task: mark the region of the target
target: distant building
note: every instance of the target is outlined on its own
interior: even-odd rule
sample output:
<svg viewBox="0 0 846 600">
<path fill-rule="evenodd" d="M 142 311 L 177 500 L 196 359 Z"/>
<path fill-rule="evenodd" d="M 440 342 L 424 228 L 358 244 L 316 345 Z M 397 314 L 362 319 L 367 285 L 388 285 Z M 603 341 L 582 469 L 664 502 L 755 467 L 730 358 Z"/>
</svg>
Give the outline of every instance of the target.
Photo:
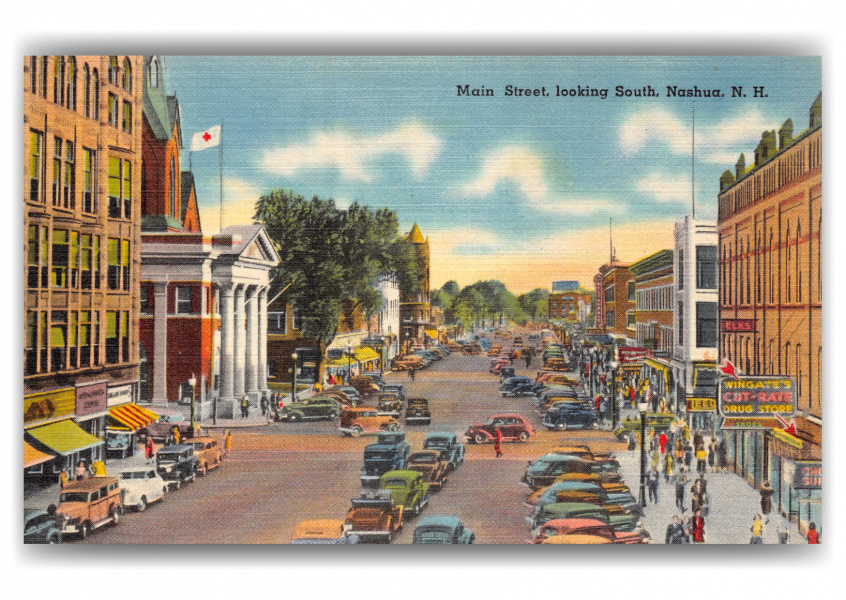
<svg viewBox="0 0 846 600">
<path fill-rule="evenodd" d="M 560 293 L 577 291 L 580 287 L 579 282 L 574 280 L 563 280 L 561 281 L 554 281 L 552 284 L 552 293 Z"/>
<path fill-rule="evenodd" d="M 560 320 L 565 320 L 573 323 L 582 321 L 582 306 L 588 306 L 588 311 L 592 301 L 590 292 L 577 287 L 576 289 L 568 292 L 551 293 L 548 302 L 548 310 L 549 320 L 553 321 Z"/>
<path fill-rule="evenodd" d="M 430 315 L 430 252 L 428 239 L 424 239 L 416 222 L 406 237 L 414 245 L 418 261 L 419 290 L 414 295 L 400 289 L 400 318 L 401 322 L 400 341 L 401 352 L 407 352 L 412 345 L 428 345 L 431 338 L 426 330 L 432 331 Z"/>
<path fill-rule="evenodd" d="M 630 273 L 628 264 L 615 261 L 608 265 L 604 265 L 599 269 L 602 276 L 600 289 L 597 293 L 597 306 L 601 305 L 598 297 L 602 296 L 602 309 L 604 313 L 604 324 L 606 333 L 623 339 L 628 343 L 634 343 L 636 335 L 635 324 L 635 282 Z"/>
</svg>

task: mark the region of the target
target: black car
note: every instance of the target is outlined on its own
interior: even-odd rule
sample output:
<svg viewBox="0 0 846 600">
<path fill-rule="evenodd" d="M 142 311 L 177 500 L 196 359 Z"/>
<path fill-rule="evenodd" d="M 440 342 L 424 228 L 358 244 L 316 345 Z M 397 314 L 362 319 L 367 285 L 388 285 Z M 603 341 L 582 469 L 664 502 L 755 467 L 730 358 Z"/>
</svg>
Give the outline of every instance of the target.
<svg viewBox="0 0 846 600">
<path fill-rule="evenodd" d="M 169 445 L 161 448 L 156 454 L 156 460 L 157 470 L 163 479 L 174 484 L 177 489 L 184 483 L 196 479 L 199 467 L 198 459 L 194 452 L 193 445 Z"/>
<path fill-rule="evenodd" d="M 551 408 L 545 413 L 543 421 L 544 425 L 549 429 L 553 429 L 564 430 L 572 428 L 593 428 L 597 427 L 600 419 L 598 412 L 593 409 L 580 404 L 565 402 Z"/>
<path fill-rule="evenodd" d="M 507 379 L 500 385 L 499 392 L 502 397 L 513 396 L 532 395 L 532 391 L 535 387 L 536 384 L 529 378 L 524 376 L 515 376 Z"/>
<path fill-rule="evenodd" d="M 431 413 L 429 409 L 427 399 L 421 398 L 412 398 L 409 399 L 405 414 L 405 419 L 407 424 L 431 424 Z"/>
<path fill-rule="evenodd" d="M 383 386 L 383 393 L 389 393 L 398 395 L 403 402 L 407 401 L 406 400 L 406 394 L 404 386 L 402 384 L 394 383 L 385 383 Z"/>
<path fill-rule="evenodd" d="M 24 543 L 29 544 L 38 544 L 42 543 L 51 544 L 57 544 L 62 542 L 62 530 L 57 526 L 55 517 L 47 512 L 41 510 L 24 508 Z"/>
</svg>

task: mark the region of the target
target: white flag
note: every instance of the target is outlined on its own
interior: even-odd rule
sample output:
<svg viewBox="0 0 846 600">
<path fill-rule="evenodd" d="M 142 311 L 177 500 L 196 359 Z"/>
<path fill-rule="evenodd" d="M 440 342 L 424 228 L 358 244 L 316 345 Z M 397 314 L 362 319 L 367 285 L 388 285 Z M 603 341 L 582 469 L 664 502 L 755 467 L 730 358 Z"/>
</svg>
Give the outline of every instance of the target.
<svg viewBox="0 0 846 600">
<path fill-rule="evenodd" d="M 219 125 L 210 128 L 202 132 L 195 133 L 192 138 L 190 150 L 195 151 L 203 150 L 220 145 L 221 126 Z"/>
</svg>

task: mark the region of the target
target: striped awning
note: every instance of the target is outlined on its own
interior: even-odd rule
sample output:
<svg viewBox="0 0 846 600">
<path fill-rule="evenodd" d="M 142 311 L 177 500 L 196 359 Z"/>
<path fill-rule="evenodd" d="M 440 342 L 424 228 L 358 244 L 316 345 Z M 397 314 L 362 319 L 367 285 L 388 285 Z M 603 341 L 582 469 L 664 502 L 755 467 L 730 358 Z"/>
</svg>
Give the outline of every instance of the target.
<svg viewBox="0 0 846 600">
<path fill-rule="evenodd" d="M 54 456 L 43 452 L 37 449 L 24 440 L 24 461 L 23 468 L 29 468 L 38 464 L 52 460 Z"/>
<path fill-rule="evenodd" d="M 132 403 L 129 403 L 112 407 L 108 410 L 110 418 L 117 422 L 121 429 L 126 429 L 131 431 L 135 431 L 148 425 L 158 419 L 158 415 L 155 413 Z"/>
</svg>

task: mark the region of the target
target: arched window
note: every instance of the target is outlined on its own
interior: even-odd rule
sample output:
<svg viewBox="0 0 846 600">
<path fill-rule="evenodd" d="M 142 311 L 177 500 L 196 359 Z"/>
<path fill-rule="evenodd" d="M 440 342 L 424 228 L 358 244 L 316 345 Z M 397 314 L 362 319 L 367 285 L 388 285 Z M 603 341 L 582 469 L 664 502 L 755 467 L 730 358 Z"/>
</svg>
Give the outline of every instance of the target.
<svg viewBox="0 0 846 600">
<path fill-rule="evenodd" d="M 99 109 L 100 105 L 99 94 L 99 80 L 98 71 L 95 67 L 93 70 L 92 68 L 93 91 L 92 114 L 92 118 L 99 119 Z"/>
<path fill-rule="evenodd" d="M 54 103 L 59 104 L 64 104 L 64 57 L 60 56 L 53 56 L 54 64 L 54 72 L 53 87 Z"/>
<path fill-rule="evenodd" d="M 175 157 L 172 156 L 170 164 L 169 181 L 169 202 L 172 216 L 179 218 L 177 211 L 176 188 L 176 178 Z"/>
<path fill-rule="evenodd" d="M 108 82 L 112 84 L 117 84 L 118 76 L 118 61 L 117 56 L 109 56 Z"/>
<path fill-rule="evenodd" d="M 755 276 L 756 280 L 755 293 L 755 303 L 759 305 L 761 304 L 762 266 L 762 262 L 760 250 L 761 246 L 761 236 L 759 231 L 756 234 L 755 263 Z"/>
<path fill-rule="evenodd" d="M 751 249 L 750 238 L 747 234 L 746 243 L 745 264 L 746 268 L 745 271 L 745 304 L 752 304 L 751 287 L 750 264 L 752 251 Z"/>
<path fill-rule="evenodd" d="M 130 61 L 128 57 L 123 60 L 122 88 L 128 92 L 132 92 L 132 70 Z"/>
<path fill-rule="evenodd" d="M 76 110 L 77 71 L 75 57 L 69 57 L 68 61 L 67 80 L 67 107 L 72 110 Z"/>
<path fill-rule="evenodd" d="M 158 87 L 159 72 L 159 68 L 156 56 L 152 57 L 152 58 L 148 68 L 149 70 L 148 75 L 149 87 Z"/>
<path fill-rule="evenodd" d="M 774 236 L 772 226 L 770 229 L 769 243 L 768 258 L 769 263 L 767 268 L 769 275 L 769 293 L 768 300 L 771 305 L 775 299 L 774 284 L 773 255 L 775 253 L 774 242 Z"/>
<path fill-rule="evenodd" d="M 87 118 L 91 116 L 91 78 L 89 66 L 85 63 L 83 67 L 84 91 L 83 89 L 84 97 L 83 101 L 84 107 L 84 114 Z"/>
<path fill-rule="evenodd" d="M 33 94 L 37 93 L 38 85 L 37 69 L 38 61 L 37 57 L 33 55 L 30 58 L 30 90 Z"/>
<path fill-rule="evenodd" d="M 796 253 L 796 282 L 797 284 L 796 299 L 798 303 L 802 303 L 802 282 L 801 255 L 799 251 L 800 247 L 801 231 L 801 222 L 797 222 L 796 243 L 797 252 Z"/>
<path fill-rule="evenodd" d="M 47 99 L 48 93 L 48 56 L 41 56 L 41 81 L 40 83 L 41 87 L 40 92 L 43 98 Z"/>
</svg>

